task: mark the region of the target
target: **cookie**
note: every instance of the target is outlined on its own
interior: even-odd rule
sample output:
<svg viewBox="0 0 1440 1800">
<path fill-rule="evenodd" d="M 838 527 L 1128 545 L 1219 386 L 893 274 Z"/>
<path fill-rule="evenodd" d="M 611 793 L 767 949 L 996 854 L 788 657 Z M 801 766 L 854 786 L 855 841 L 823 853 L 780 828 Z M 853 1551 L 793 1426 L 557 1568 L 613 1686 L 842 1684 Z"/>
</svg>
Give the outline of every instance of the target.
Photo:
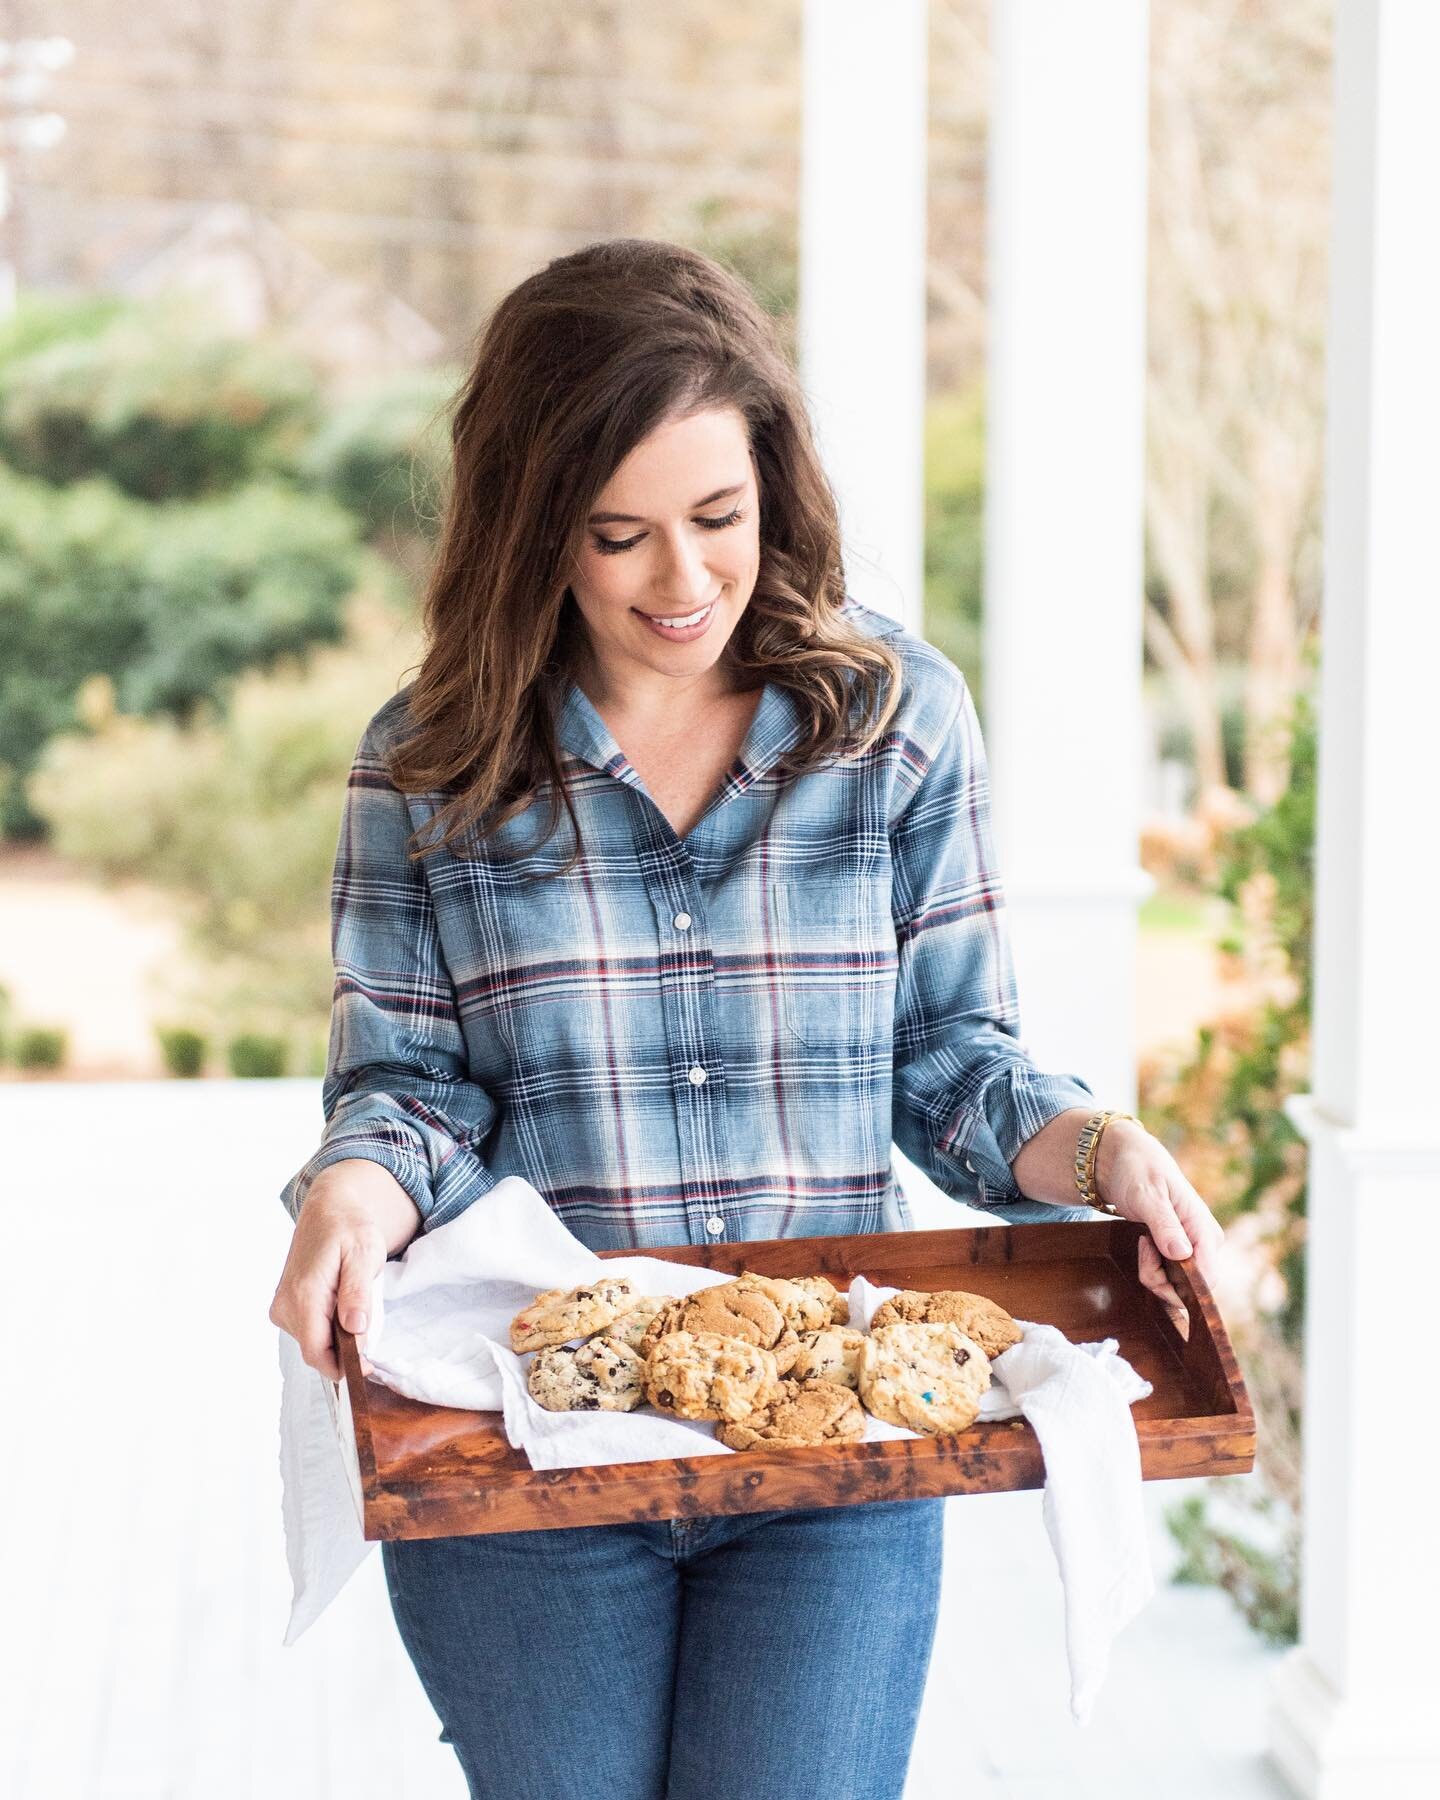
<svg viewBox="0 0 1440 1800">
<path fill-rule="evenodd" d="M 854 1392 L 848 1387 L 824 1380 L 809 1379 L 799 1382 L 782 1381 L 773 1395 L 741 1421 L 721 1423 L 715 1435 L 732 1449 L 787 1447 L 857 1441 L 865 1437 L 865 1415 Z"/>
<path fill-rule="evenodd" d="M 568 1290 L 558 1289 L 543 1291 L 510 1322 L 510 1347 L 518 1354 L 557 1345 L 602 1331 L 637 1299 L 632 1282 L 627 1277 L 613 1277 Z"/>
<path fill-rule="evenodd" d="M 648 1359 L 660 1339 L 678 1328 L 679 1315 L 685 1299 L 677 1297 L 664 1301 L 645 1329 L 639 1349 L 641 1356 Z"/>
<path fill-rule="evenodd" d="M 782 1314 L 787 1328 L 797 1333 L 820 1329 L 831 1322 L 831 1306 L 836 1292 L 823 1278 L 811 1277 L 804 1282 L 781 1278 L 770 1278 L 746 1270 L 731 1286 L 742 1291 L 757 1292 L 766 1295 Z M 823 1281 L 823 1294 L 806 1285 Z"/>
<path fill-rule="evenodd" d="M 527 1383 L 529 1392 L 538 1404 L 550 1411 L 632 1411 L 643 1399 L 644 1361 L 635 1350 L 617 1338 L 602 1333 L 575 1348 L 563 1345 L 541 1349 L 530 1366 Z"/>
<path fill-rule="evenodd" d="M 961 1432 L 973 1423 L 991 1379 L 989 1362 L 983 1351 L 955 1325 L 899 1322 L 881 1326 L 866 1337 L 860 1356 L 859 1393 L 867 1408 L 881 1419 L 925 1434 Z"/>
<path fill-rule="evenodd" d="M 829 1325 L 821 1330 L 800 1334 L 793 1344 L 776 1349 L 777 1365 L 782 1377 L 795 1380 L 817 1379 L 837 1383 L 851 1389 L 857 1389 L 860 1352 L 865 1340 L 865 1334 L 844 1326 Z"/>
<path fill-rule="evenodd" d="M 778 1384 L 778 1370 L 773 1352 L 736 1336 L 676 1331 L 661 1337 L 645 1363 L 644 1390 L 646 1399 L 660 1410 L 678 1418 L 741 1420 Z"/>
<path fill-rule="evenodd" d="M 676 1301 L 656 1316 L 646 1334 L 645 1349 L 648 1354 L 660 1337 L 682 1330 L 693 1335 L 710 1334 L 739 1338 L 763 1348 L 772 1349 L 790 1329 L 782 1310 L 768 1294 L 735 1280 L 705 1288 Z"/>
<path fill-rule="evenodd" d="M 822 1276 L 792 1277 L 794 1285 L 823 1300 L 829 1309 L 828 1324 L 847 1324 L 849 1319 L 848 1301 L 846 1296 L 839 1293 L 831 1282 Z"/>
<path fill-rule="evenodd" d="M 1008 1312 L 987 1297 L 958 1290 L 904 1290 L 883 1302 L 872 1317 L 871 1329 L 898 1322 L 954 1324 L 992 1359 L 1022 1340 L 1022 1331 Z"/>
<path fill-rule="evenodd" d="M 618 1338 L 634 1350 L 641 1351 L 646 1332 L 656 1315 L 673 1300 L 671 1296 L 644 1296 L 618 1315 L 605 1329 L 605 1335 Z"/>
</svg>

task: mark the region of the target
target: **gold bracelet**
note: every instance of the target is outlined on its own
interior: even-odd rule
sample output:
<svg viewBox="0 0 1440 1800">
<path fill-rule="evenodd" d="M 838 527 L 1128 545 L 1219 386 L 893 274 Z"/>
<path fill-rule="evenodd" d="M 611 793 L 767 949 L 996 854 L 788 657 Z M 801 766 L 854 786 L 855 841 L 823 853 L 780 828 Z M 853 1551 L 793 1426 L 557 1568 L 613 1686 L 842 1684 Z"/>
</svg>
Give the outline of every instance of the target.
<svg viewBox="0 0 1440 1800">
<path fill-rule="evenodd" d="M 1126 1119 L 1141 1123 L 1135 1115 L 1123 1111 L 1102 1109 L 1090 1115 L 1081 1130 L 1077 1144 L 1074 1167 L 1076 1186 L 1083 1204 L 1119 1217 L 1123 1216 L 1114 1204 L 1100 1198 L 1095 1187 L 1094 1176 L 1100 1139 L 1107 1124 L 1114 1119 Z"/>
</svg>

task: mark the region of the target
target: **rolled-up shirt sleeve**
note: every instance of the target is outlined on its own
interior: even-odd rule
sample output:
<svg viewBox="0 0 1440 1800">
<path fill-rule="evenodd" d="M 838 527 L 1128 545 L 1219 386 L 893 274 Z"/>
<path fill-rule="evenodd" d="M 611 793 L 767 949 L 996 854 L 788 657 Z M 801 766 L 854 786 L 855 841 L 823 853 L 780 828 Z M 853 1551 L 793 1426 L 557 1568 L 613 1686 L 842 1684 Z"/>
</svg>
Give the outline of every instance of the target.
<svg viewBox="0 0 1440 1800">
<path fill-rule="evenodd" d="M 331 938 L 335 977 L 326 1072 L 322 1084 L 323 1132 L 318 1148 L 282 1189 L 281 1202 L 294 1219 L 316 1174 L 347 1157 L 371 1160 L 387 1168 L 415 1201 L 426 1232 L 455 1217 L 499 1180 L 483 1159 L 483 1145 L 497 1119 L 497 1103 L 472 1076 L 453 983 L 445 961 L 424 864 L 407 857 L 407 841 L 413 825 L 405 798 L 389 780 L 383 755 L 387 708 L 381 708 L 362 737 L 347 780 L 331 892 Z"/>
<path fill-rule="evenodd" d="M 1002 891 L 993 851 L 987 760 L 974 704 L 962 673 L 949 664 L 950 709 L 932 736 L 913 745 L 905 762 L 912 778 L 891 822 L 892 898 L 898 957 L 894 1043 L 893 1136 L 900 1149 L 944 1191 L 970 1205 L 999 1207 L 1022 1198 L 1010 1166 L 1023 1143 L 1063 1110 L 1095 1106 L 1094 1090 L 1078 1075 L 1046 1073 L 1031 1061 L 1020 1035 L 1018 1001 Z"/>
</svg>

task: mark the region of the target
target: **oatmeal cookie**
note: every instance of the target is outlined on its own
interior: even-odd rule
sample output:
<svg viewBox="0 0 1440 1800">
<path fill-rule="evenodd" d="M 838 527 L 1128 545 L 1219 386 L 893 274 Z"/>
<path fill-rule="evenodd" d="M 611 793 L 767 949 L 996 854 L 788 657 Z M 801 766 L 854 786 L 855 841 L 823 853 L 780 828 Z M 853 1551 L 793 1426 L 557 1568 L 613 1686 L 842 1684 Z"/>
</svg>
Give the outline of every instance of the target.
<svg viewBox="0 0 1440 1800">
<path fill-rule="evenodd" d="M 979 1345 L 987 1357 L 994 1357 L 1021 1341 L 1022 1333 L 1012 1316 L 995 1302 L 983 1296 L 958 1290 L 904 1290 L 885 1301 L 875 1310 L 870 1329 L 898 1322 L 956 1325 L 962 1333 Z"/>
<path fill-rule="evenodd" d="M 602 1334 L 574 1348 L 564 1345 L 547 1347 L 534 1356 L 527 1382 L 529 1392 L 539 1405 L 551 1411 L 632 1411 L 643 1399 L 644 1362 L 637 1352 L 618 1338 Z"/>
<path fill-rule="evenodd" d="M 776 1386 L 779 1376 L 773 1352 L 735 1336 L 681 1331 L 669 1333 L 658 1341 L 645 1364 L 644 1389 L 646 1399 L 663 1412 L 685 1419 L 742 1419 Z"/>
<path fill-rule="evenodd" d="M 793 1344 L 776 1350 L 777 1364 L 782 1377 L 795 1380 L 817 1379 L 836 1383 L 855 1390 L 858 1386 L 859 1357 L 866 1335 L 849 1327 L 831 1325 L 819 1330 L 800 1334 Z"/>
<path fill-rule="evenodd" d="M 626 1277 L 612 1277 L 568 1290 L 558 1289 L 543 1291 L 510 1322 L 510 1347 L 518 1354 L 557 1345 L 601 1331 L 636 1299 L 633 1283 Z"/>
<path fill-rule="evenodd" d="M 656 1315 L 646 1333 L 645 1346 L 647 1354 L 661 1337 L 675 1331 L 735 1337 L 767 1349 L 774 1348 L 785 1336 L 789 1328 L 782 1310 L 767 1294 L 736 1281 L 708 1287 L 675 1301 Z"/>
<path fill-rule="evenodd" d="M 817 1378 L 798 1382 L 782 1381 L 773 1395 L 743 1420 L 721 1424 L 715 1434 L 732 1449 L 743 1450 L 758 1447 L 787 1447 L 861 1440 L 865 1433 L 865 1417 L 857 1397 L 851 1388 Z"/>
<path fill-rule="evenodd" d="M 981 1348 L 954 1325 L 897 1322 L 882 1326 L 866 1337 L 860 1356 L 859 1393 L 867 1408 L 880 1419 L 924 1433 L 938 1434 L 962 1431 L 972 1424 L 978 1412 L 981 1397 L 990 1384 L 990 1364 Z"/>
</svg>

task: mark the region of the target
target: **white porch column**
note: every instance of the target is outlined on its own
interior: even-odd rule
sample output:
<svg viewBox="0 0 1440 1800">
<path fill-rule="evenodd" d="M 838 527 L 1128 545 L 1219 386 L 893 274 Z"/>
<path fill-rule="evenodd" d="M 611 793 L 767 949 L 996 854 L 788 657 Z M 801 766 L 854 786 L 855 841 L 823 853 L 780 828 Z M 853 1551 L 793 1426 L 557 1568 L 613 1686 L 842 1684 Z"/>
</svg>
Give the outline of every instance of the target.
<svg viewBox="0 0 1440 1800">
<path fill-rule="evenodd" d="M 1077 6 L 1069 0 L 1005 0 L 989 13 L 994 73 L 990 140 L 985 663 L 985 714 L 1000 870 L 1010 901 L 1023 1035 L 1041 1067 L 1080 1073 L 1108 1106 L 1134 1106 L 1136 904 L 1152 885 L 1137 862 L 1140 799 L 1148 25 L 1146 0 Z"/>
<path fill-rule="evenodd" d="M 1299 1793 L 1321 1800 L 1417 1800 L 1440 1793 L 1440 1537 L 1435 1523 L 1440 1464 L 1434 1405 L 1426 1390 L 1435 1357 L 1425 1270 L 1440 1224 L 1440 1119 L 1434 1050 L 1440 998 L 1435 711 L 1440 652 L 1440 586 L 1435 553 L 1436 419 L 1440 412 L 1440 242 L 1433 225 L 1440 122 L 1433 81 L 1440 62 L 1440 11 L 1428 0 L 1339 0 L 1336 17 L 1334 169 L 1312 1093 L 1291 1108 L 1310 1140 L 1301 1642 L 1277 1670 L 1271 1717 L 1271 1752 Z"/>
<path fill-rule="evenodd" d="M 923 612 L 923 435 L 925 388 L 926 28 L 927 0 L 805 0 L 803 20 L 803 105 L 800 219 L 800 367 L 827 472 L 839 498 L 849 593 L 919 631 Z"/>
</svg>

